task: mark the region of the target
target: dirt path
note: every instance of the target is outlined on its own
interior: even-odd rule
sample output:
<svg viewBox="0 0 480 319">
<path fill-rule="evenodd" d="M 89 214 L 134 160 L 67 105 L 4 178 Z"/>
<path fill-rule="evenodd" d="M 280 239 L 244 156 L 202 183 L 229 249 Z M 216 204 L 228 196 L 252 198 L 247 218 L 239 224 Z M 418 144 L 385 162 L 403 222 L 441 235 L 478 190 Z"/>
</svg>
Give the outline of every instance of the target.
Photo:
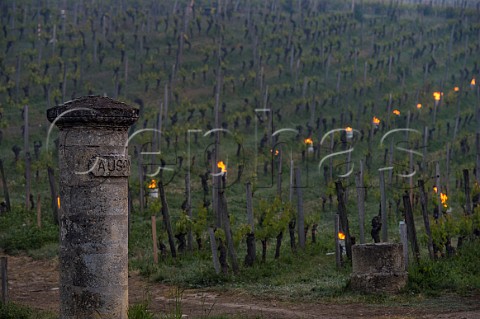
<svg viewBox="0 0 480 319">
<path fill-rule="evenodd" d="M 175 306 L 175 296 L 181 299 L 182 312 L 190 318 L 201 318 L 207 315 L 234 315 L 244 318 L 284 319 L 307 318 L 379 318 L 441 318 L 480 319 L 480 298 L 471 298 L 460 301 L 454 297 L 445 298 L 428 303 L 421 307 L 372 305 L 358 304 L 293 303 L 283 302 L 253 298 L 243 293 L 221 292 L 210 290 L 186 290 L 180 292 L 173 287 L 160 284 L 147 282 L 136 273 L 131 273 L 129 280 L 129 291 L 130 303 L 138 303 L 150 299 L 150 309 L 156 313 L 161 312 L 172 313 Z M 12 301 L 38 309 L 58 312 L 58 262 L 54 260 L 33 260 L 27 257 L 19 256 L 9 256 L 8 260 L 9 288 L 9 296 Z"/>
</svg>

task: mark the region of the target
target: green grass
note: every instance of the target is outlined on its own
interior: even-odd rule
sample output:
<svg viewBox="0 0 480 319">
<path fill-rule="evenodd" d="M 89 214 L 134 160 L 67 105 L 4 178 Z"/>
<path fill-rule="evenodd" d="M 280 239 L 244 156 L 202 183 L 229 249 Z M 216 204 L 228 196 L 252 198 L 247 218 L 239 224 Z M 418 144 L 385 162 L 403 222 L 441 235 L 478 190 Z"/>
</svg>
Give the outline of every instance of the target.
<svg viewBox="0 0 480 319">
<path fill-rule="evenodd" d="M 58 257 L 59 250 L 59 246 L 58 242 L 51 242 L 53 243 L 48 243 L 43 245 L 42 247 L 35 249 L 29 249 L 26 251 L 28 256 L 32 257 L 34 259 L 51 259 L 57 257 Z"/>
<path fill-rule="evenodd" d="M 143 263 L 139 265 L 141 272 L 156 281 L 188 288 L 202 288 L 209 287 L 217 289 L 228 289 L 246 291 L 255 297 L 270 296 L 286 300 L 290 299 L 299 300 L 313 300 L 321 296 L 338 296 L 345 290 L 349 272 L 348 268 L 339 271 L 335 270 L 335 261 L 333 256 L 326 256 L 326 250 L 318 244 L 309 246 L 305 252 L 292 253 L 289 248 L 283 249 L 281 257 L 277 260 L 273 260 L 272 251 L 269 251 L 267 262 L 263 263 L 258 260 L 252 268 L 242 267 L 239 274 L 216 275 L 213 269 L 211 258 L 208 252 L 196 253 L 192 255 L 185 255 L 177 260 L 168 259 L 156 266 L 151 263 Z M 245 256 L 239 256 L 240 261 Z"/>
<path fill-rule="evenodd" d="M 185 255 L 175 260 L 169 258 L 156 265 L 152 263 L 144 262 L 137 265 L 143 274 L 153 280 L 172 285 L 188 288 L 209 288 L 221 290 L 229 290 L 247 294 L 260 298 L 274 298 L 280 300 L 292 300 L 309 302 L 321 300 L 344 303 L 350 302 L 385 303 L 413 302 L 420 294 L 435 295 L 446 293 L 454 293 L 462 295 L 475 295 L 480 293 L 480 275 L 477 265 L 480 256 L 479 239 L 470 239 L 457 253 L 455 257 L 430 261 L 427 256 L 423 256 L 419 265 L 411 264 L 409 271 L 409 284 L 400 295 L 366 295 L 348 290 L 350 268 L 347 263 L 346 268 L 336 269 L 334 256 L 325 256 L 326 250 L 318 245 L 309 245 L 305 252 L 292 253 L 288 248 L 282 250 L 282 255 L 278 260 L 274 260 L 269 250 L 269 257 L 266 263 L 257 262 L 252 268 L 242 267 L 239 275 L 218 275 L 214 273 L 209 253 Z"/>
<path fill-rule="evenodd" d="M 13 303 L 4 304 L 0 302 L 0 318 L 3 319 L 53 319 L 57 318 L 55 315 L 47 312 L 40 312 L 36 310 L 33 310 L 27 307 Z"/>
<path fill-rule="evenodd" d="M 0 247 L 7 253 L 12 254 L 21 251 L 31 251 L 32 255 L 50 257 L 55 255 L 54 251 L 59 239 L 58 230 L 58 226 L 54 225 L 48 216 L 43 216 L 41 228 L 37 227 L 36 216 L 32 211 L 27 211 L 16 206 L 11 212 L 0 216 Z"/>
<path fill-rule="evenodd" d="M 468 296 L 480 293 L 480 269 L 477 262 L 480 258 L 480 239 L 467 241 L 456 256 L 435 261 L 424 259 L 417 265 L 413 265 L 409 271 L 409 281 L 408 290 L 415 292 L 423 292 L 428 294 L 439 295 L 445 292 L 454 292 L 459 294 Z"/>
<path fill-rule="evenodd" d="M 140 303 L 142 304 L 135 304 L 130 306 L 128 310 L 128 319 L 153 319 L 155 318 L 153 314 L 148 310 L 148 304 L 144 303 Z"/>
</svg>

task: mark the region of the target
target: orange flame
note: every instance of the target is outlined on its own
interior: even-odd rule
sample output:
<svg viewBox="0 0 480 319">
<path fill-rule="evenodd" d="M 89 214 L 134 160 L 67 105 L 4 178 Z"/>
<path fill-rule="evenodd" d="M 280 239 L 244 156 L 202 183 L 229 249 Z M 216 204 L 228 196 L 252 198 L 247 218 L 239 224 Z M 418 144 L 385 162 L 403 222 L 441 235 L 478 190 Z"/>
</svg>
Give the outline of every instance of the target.
<svg viewBox="0 0 480 319">
<path fill-rule="evenodd" d="M 416 109 L 421 109 L 422 108 L 422 104 L 420 103 L 418 103 L 416 107 L 418 108 Z"/>
<path fill-rule="evenodd" d="M 447 200 L 448 200 L 448 196 L 445 194 L 441 192 L 440 191 L 440 196 L 441 204 L 446 208 L 448 207 Z M 438 189 L 435 185 L 433 188 L 433 190 L 437 195 L 438 193 Z"/>
<path fill-rule="evenodd" d="M 346 127 L 345 130 L 347 139 L 349 139 L 353 138 L 353 129 L 350 127 Z"/>
<path fill-rule="evenodd" d="M 313 145 L 313 140 L 310 138 L 306 138 L 304 141 L 305 144 L 309 145 Z"/>
<path fill-rule="evenodd" d="M 380 119 L 374 116 L 372 120 L 372 123 L 376 125 L 380 124 Z"/>
<path fill-rule="evenodd" d="M 443 94 L 442 92 L 434 92 L 433 95 L 435 101 L 440 101 L 441 97 Z"/>
<path fill-rule="evenodd" d="M 476 81 L 475 78 L 472 78 L 471 82 L 470 83 L 471 86 L 475 86 L 476 85 Z"/>
<path fill-rule="evenodd" d="M 442 205 L 446 208 L 448 207 L 447 200 L 448 200 L 448 196 L 446 194 L 442 193 L 440 193 L 440 197 Z"/>
<path fill-rule="evenodd" d="M 455 86 L 454 89 L 455 92 L 459 92 L 459 90 L 460 90 L 458 86 Z"/>
<path fill-rule="evenodd" d="M 344 233 L 340 232 L 338 232 L 338 239 L 341 240 L 345 240 L 346 237 Z"/>
<path fill-rule="evenodd" d="M 219 161 L 217 164 L 217 167 L 221 169 L 221 173 L 226 173 L 227 171 L 226 166 L 223 161 Z"/>
<path fill-rule="evenodd" d="M 157 182 L 153 179 L 152 179 L 148 186 L 149 189 L 153 189 L 157 188 Z"/>
<path fill-rule="evenodd" d="M 272 149 L 269 151 L 276 156 L 280 155 L 279 154 L 279 150 L 276 149 L 274 153 Z"/>
<path fill-rule="evenodd" d="M 399 110 L 395 109 L 394 111 L 393 109 L 393 114 L 399 116 L 401 114 Z"/>
<path fill-rule="evenodd" d="M 60 210 L 61 207 L 61 203 L 60 196 L 57 196 L 57 205 Z"/>
</svg>

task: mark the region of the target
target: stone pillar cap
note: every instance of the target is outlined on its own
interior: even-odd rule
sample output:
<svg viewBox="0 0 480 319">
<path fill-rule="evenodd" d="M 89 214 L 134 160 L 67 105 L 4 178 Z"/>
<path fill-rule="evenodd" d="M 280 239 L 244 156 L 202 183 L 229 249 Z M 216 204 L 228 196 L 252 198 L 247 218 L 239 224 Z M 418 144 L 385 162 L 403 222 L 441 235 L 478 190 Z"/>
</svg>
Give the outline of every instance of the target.
<svg viewBox="0 0 480 319">
<path fill-rule="evenodd" d="M 67 102 L 62 105 L 56 106 L 47 110 L 47 117 L 50 122 L 54 123 L 59 127 L 88 126 L 103 127 L 126 128 L 136 122 L 139 116 L 139 110 L 126 104 L 107 97 L 97 96 L 85 96 Z"/>
</svg>

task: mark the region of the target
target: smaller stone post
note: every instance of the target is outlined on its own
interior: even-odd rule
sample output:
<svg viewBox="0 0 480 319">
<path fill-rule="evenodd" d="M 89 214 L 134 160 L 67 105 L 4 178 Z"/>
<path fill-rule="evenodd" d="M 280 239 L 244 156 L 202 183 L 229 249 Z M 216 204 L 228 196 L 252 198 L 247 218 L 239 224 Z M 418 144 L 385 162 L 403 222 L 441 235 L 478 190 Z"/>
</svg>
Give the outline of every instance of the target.
<svg viewBox="0 0 480 319">
<path fill-rule="evenodd" d="M 403 248 L 403 244 L 385 243 L 378 243 L 376 244 L 366 244 L 354 245 L 352 248 L 352 262 L 351 289 L 358 291 L 369 293 L 384 292 L 397 292 L 406 286 L 408 276 L 405 270 Z"/>
</svg>

